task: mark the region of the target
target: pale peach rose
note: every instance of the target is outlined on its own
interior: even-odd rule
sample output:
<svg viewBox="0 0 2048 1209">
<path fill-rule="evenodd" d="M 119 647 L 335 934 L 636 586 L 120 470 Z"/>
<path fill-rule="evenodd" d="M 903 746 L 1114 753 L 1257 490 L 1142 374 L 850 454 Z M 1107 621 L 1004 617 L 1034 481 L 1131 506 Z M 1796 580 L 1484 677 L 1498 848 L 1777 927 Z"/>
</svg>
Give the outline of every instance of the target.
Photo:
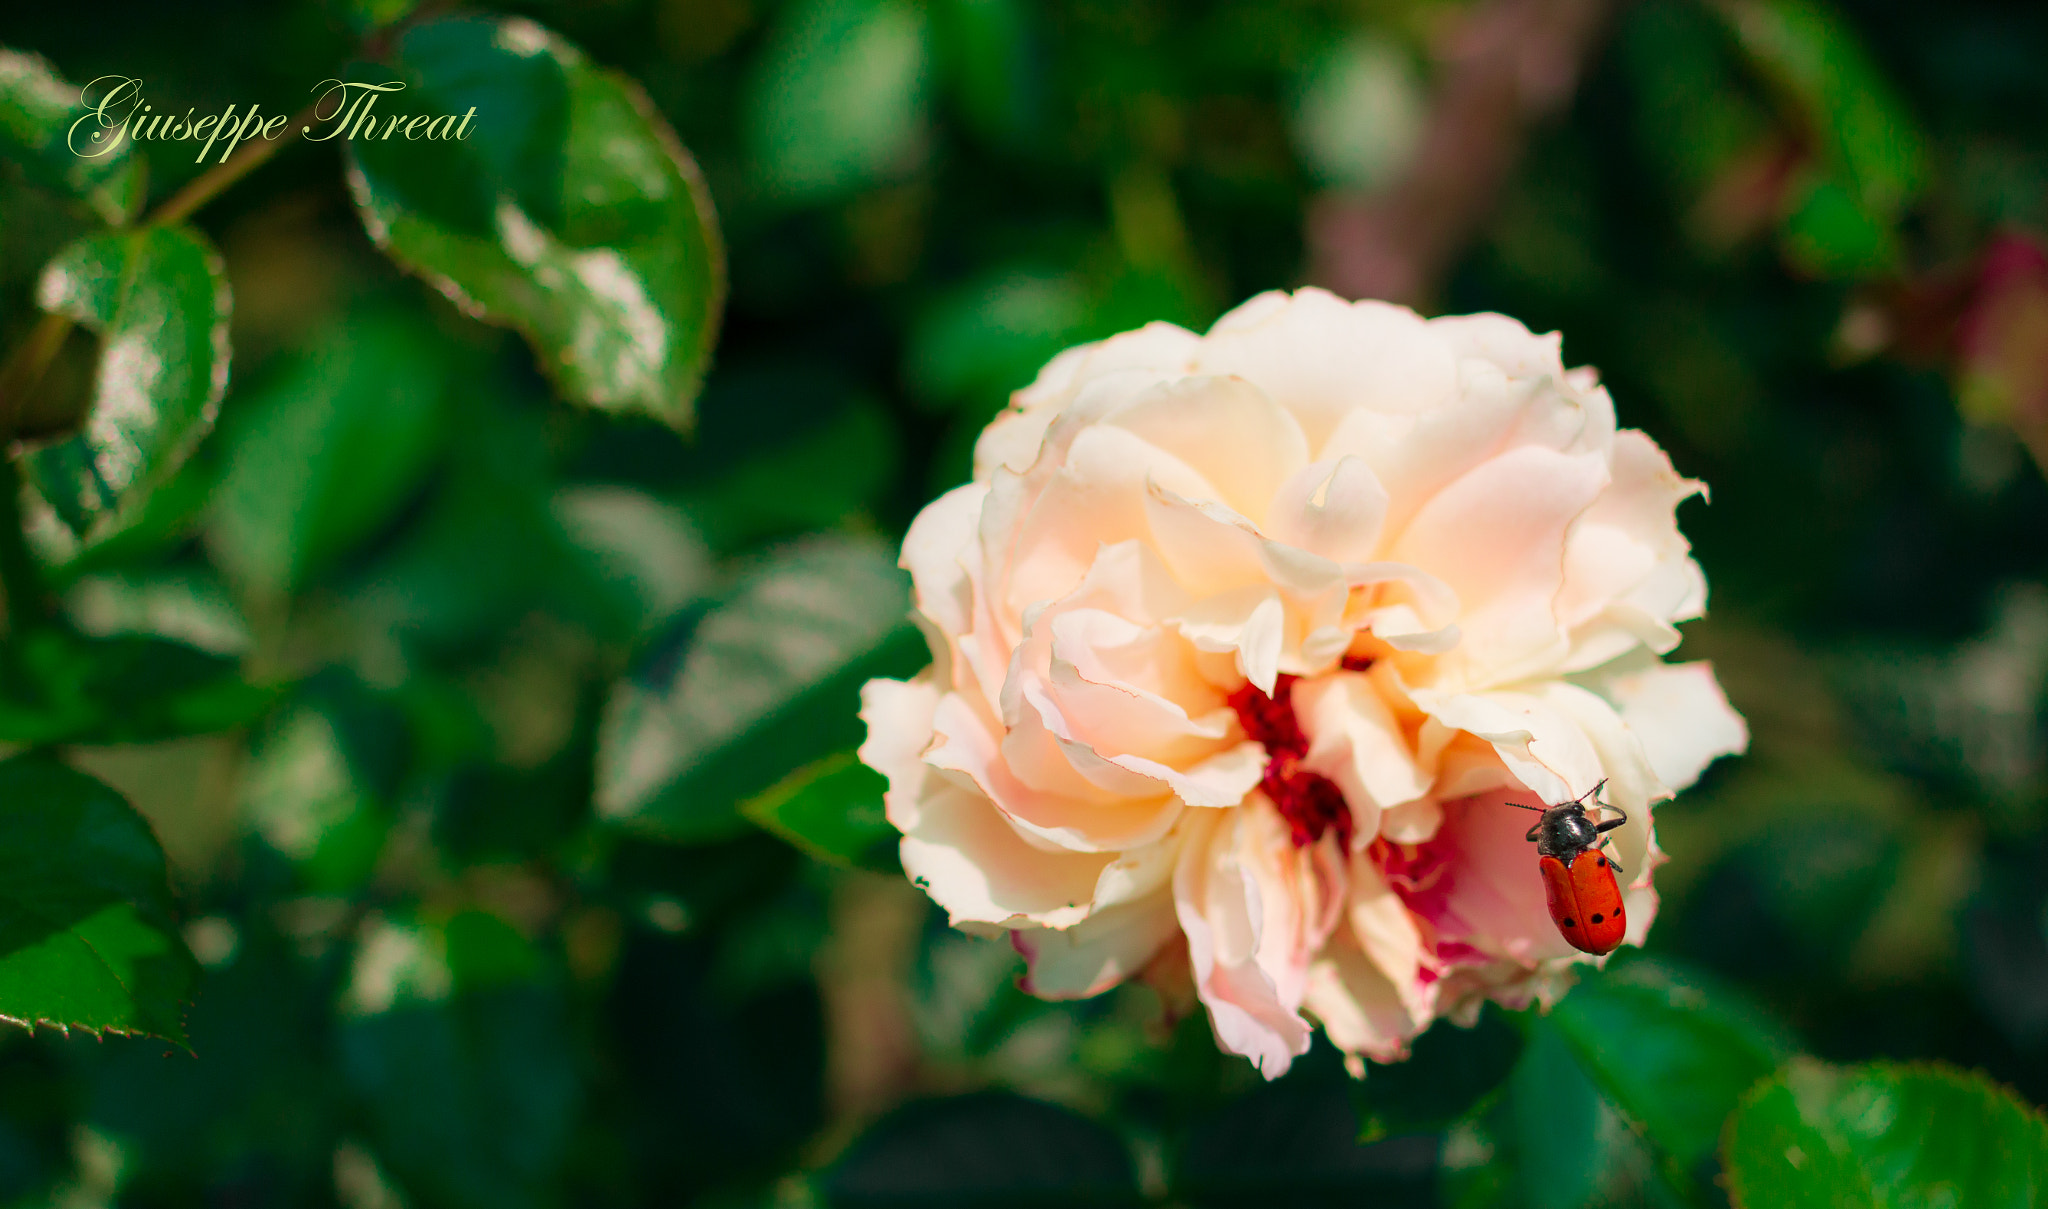
<svg viewBox="0 0 2048 1209">
<path fill-rule="evenodd" d="M 1007 933 L 1029 961 L 1028 988 L 1050 998 L 1090 996 L 1145 971 L 1188 970 L 1220 1043 L 1274 1077 L 1309 1046 L 1312 1020 L 1347 1054 L 1392 1060 L 1439 1014 L 1469 1019 L 1487 997 L 1516 1005 L 1556 995 L 1578 955 L 1549 920 L 1521 802 L 1564 801 L 1607 781 L 1606 798 L 1631 818 L 1614 836 L 1636 943 L 1656 915 L 1651 807 L 1747 739 L 1706 665 L 1660 662 L 1705 603 L 1705 582 L 1674 522 L 1676 505 L 1697 490 L 1640 431 L 1617 431 L 1611 399 L 1590 370 L 1565 370 L 1558 341 L 1496 314 L 1424 320 L 1404 308 L 1305 290 L 1256 296 L 1201 336 L 1161 323 L 1060 354 L 979 439 L 974 482 L 943 495 L 915 520 L 902 550 L 935 663 L 912 681 L 873 680 L 864 690 L 865 762 L 885 775 L 904 868 L 964 929 Z"/>
</svg>

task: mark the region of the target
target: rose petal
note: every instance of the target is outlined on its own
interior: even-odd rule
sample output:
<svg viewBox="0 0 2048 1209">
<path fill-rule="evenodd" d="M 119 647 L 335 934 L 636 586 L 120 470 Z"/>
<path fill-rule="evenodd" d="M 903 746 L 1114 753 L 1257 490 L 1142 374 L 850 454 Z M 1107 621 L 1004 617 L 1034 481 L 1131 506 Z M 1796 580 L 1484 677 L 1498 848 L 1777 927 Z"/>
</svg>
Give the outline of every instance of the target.
<svg viewBox="0 0 2048 1209">
<path fill-rule="evenodd" d="M 1027 972 L 1020 985 L 1026 992 L 1052 1000 L 1085 998 L 1104 992 L 1140 971 L 1179 930 L 1172 895 L 1163 891 L 1142 900 L 1101 909 L 1083 921 L 1065 929 L 1019 929 L 1010 933 L 1013 945 L 1027 960 Z"/>
<path fill-rule="evenodd" d="M 1524 447 L 1504 454 L 1465 475 L 1425 504 L 1392 548 L 1391 558 L 1421 567 L 1446 582 L 1462 603 L 1460 654 L 1474 678 L 1505 681 L 1538 671 L 1545 656 L 1562 656 L 1564 637 L 1551 605 L 1561 585 L 1564 538 L 1571 524 L 1607 484 L 1608 472 L 1599 454 L 1567 455 L 1536 447 Z"/>
<path fill-rule="evenodd" d="M 1187 816 L 1183 852 L 1175 874 L 1173 890 L 1178 920 L 1186 937 L 1198 994 L 1207 1009 L 1220 1046 L 1249 1058 L 1268 1079 L 1278 1077 L 1310 1044 L 1310 1029 L 1297 1010 L 1282 1002 L 1275 981 L 1259 961 L 1266 912 L 1285 909 L 1285 904 L 1265 902 L 1255 872 L 1246 867 L 1239 850 L 1239 830 L 1248 818 L 1245 812 L 1197 812 Z"/>
<path fill-rule="evenodd" d="M 1105 426 L 1125 430 L 1202 474 L 1217 492 L 1212 498 L 1256 523 L 1264 518 L 1279 489 L 1308 463 L 1307 444 L 1295 419 L 1250 382 L 1238 377 L 1193 377 L 1156 388 L 1110 412 L 1102 421 Z"/>
<path fill-rule="evenodd" d="M 1196 372 L 1235 375 L 1253 382 L 1297 417 L 1312 449 L 1319 447 L 1346 412 L 1356 409 L 1390 413 L 1416 413 L 1447 403 L 1456 389 L 1456 367 L 1448 346 L 1409 309 L 1377 301 L 1349 303 L 1318 289 L 1297 291 L 1284 307 L 1265 303 L 1244 316 L 1228 316 L 1213 329 L 1194 357 Z"/>
<path fill-rule="evenodd" d="M 1265 520 L 1264 529 L 1274 540 L 1292 545 L 1338 563 L 1365 563 L 1374 558 L 1388 504 L 1388 494 L 1363 458 L 1350 456 L 1309 464 L 1282 485 Z"/>
<path fill-rule="evenodd" d="M 1691 785 L 1714 759 L 1746 751 L 1750 739 L 1744 719 L 1731 708 L 1707 662 L 1671 665 L 1656 663 L 1604 675 L 1590 674 L 1584 680 L 1615 704 L 1622 720 L 1638 740 L 1659 780 L 1673 791 Z"/>
</svg>

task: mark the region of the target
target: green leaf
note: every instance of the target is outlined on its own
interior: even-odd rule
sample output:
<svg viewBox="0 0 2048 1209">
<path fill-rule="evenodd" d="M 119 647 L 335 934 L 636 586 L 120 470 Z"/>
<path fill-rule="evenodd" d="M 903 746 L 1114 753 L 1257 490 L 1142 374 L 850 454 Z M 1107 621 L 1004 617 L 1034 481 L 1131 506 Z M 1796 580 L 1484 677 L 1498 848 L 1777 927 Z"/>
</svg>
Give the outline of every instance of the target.
<svg viewBox="0 0 2048 1209">
<path fill-rule="evenodd" d="M 1359 34 L 1328 49 L 1299 79 L 1289 132 L 1307 167 L 1325 184 L 1371 190 L 1389 185 L 1407 165 L 1422 134 L 1428 104 L 1417 69 L 1400 46 L 1383 36 Z"/>
<path fill-rule="evenodd" d="M 132 218 L 143 199 L 145 174 L 142 158 L 131 153 L 132 141 L 101 125 L 78 87 L 66 81 L 39 55 L 0 48 L 0 156 L 20 167 L 30 180 L 80 199 L 105 223 L 118 226 Z M 97 104 L 115 82 L 109 80 L 93 90 L 90 104 Z M 109 114 L 126 114 L 119 97 L 108 109 Z M 81 156 L 71 149 L 74 143 L 89 153 Z"/>
<path fill-rule="evenodd" d="M 1488 1009 L 1473 1028 L 1465 1029 L 1442 1020 L 1416 1040 L 1406 1061 L 1389 1064 L 1369 1063 L 1364 1078 L 1353 1083 L 1352 1097 L 1361 1122 L 1361 1140 L 1370 1142 L 1392 1135 L 1441 1131 L 1459 1120 L 1482 1112 L 1496 1098 L 1523 1049 L 1523 1035 L 1496 1009 Z"/>
<path fill-rule="evenodd" d="M 643 492 L 620 486 L 579 486 L 561 489 L 553 497 L 551 511 L 567 535 L 569 542 L 586 556 L 595 579 L 613 589 L 628 634 L 669 619 L 711 585 L 711 553 L 681 509 Z"/>
<path fill-rule="evenodd" d="M 422 319 L 392 314 L 358 317 L 326 333 L 312 349 L 294 357 L 248 398 L 238 394 L 223 432 L 228 469 L 213 499 L 207 534 L 210 553 L 231 579 L 252 596 L 278 597 L 295 591 L 388 521 L 418 488 L 447 440 L 446 395 L 455 370 L 445 346 L 420 330 Z"/>
<path fill-rule="evenodd" d="M 1861 45 L 1847 23 L 1828 6 L 1806 0 L 1735 0 L 1724 7 L 1740 44 L 1759 68 L 1799 107 L 1812 132 L 1821 139 L 1824 154 L 1859 201 L 1875 215 L 1892 218 L 1925 187 L 1928 171 L 1924 139 L 1894 89 Z"/>
<path fill-rule="evenodd" d="M 1511 1112 L 1506 1114 L 1514 1132 L 1514 1171 L 1526 1209 L 1570 1209 L 1600 1203 L 1601 1180 L 1610 1158 L 1599 1134 L 1604 1108 L 1600 1092 L 1554 1024 L 1545 1018 L 1532 1021 L 1527 1046 L 1513 1074 Z"/>
<path fill-rule="evenodd" d="M 395 64 L 407 84 L 405 105 L 411 114 L 479 115 L 459 140 L 415 141 L 363 138 L 349 143 L 351 188 L 366 227 L 380 247 L 474 316 L 521 331 L 563 393 L 581 404 L 607 411 L 643 413 L 684 429 L 714 343 L 724 291 L 723 255 L 709 194 L 695 165 L 635 82 L 589 63 L 579 50 L 526 19 L 449 18 L 411 27 L 399 41 Z"/>
<path fill-rule="evenodd" d="M 1845 21 L 1827 6 L 1805 0 L 1730 0 L 1719 8 L 1752 64 L 1784 99 L 1802 136 L 1819 148 L 1821 178 L 1790 216 L 1785 231 L 1787 256 L 1804 271 L 1826 276 L 1859 277 L 1883 273 L 1897 265 L 1900 253 L 1892 228 L 1925 187 L 1929 174 L 1926 143 L 1910 113 Z"/>
<path fill-rule="evenodd" d="M 883 802 L 886 779 L 859 762 L 853 752 L 842 752 L 800 768 L 739 807 L 745 817 L 816 859 L 839 866 L 901 871 L 895 853 L 900 834 L 887 820 Z"/>
<path fill-rule="evenodd" d="M 191 997 L 198 970 L 174 927 L 163 854 L 148 824 L 111 789 L 41 753 L 0 761 L 0 1019 L 30 1027 L 41 1024 L 92 1031 L 150 1035 L 184 1043 L 183 1005 Z"/>
<path fill-rule="evenodd" d="M 559 993 L 534 978 L 542 965 L 522 937 L 501 922 L 466 912 L 442 925 L 374 920 L 361 939 L 343 1006 L 340 1041 L 342 1072 L 366 1113 L 378 1155 L 419 1202 L 465 1209 L 521 1209 L 553 1203 L 547 1194 L 575 1120 L 578 1086 L 570 1023 Z"/>
<path fill-rule="evenodd" d="M 25 459 L 31 483 L 72 531 L 87 539 L 121 527 L 156 486 L 172 476 L 211 427 L 228 380 L 229 290 L 221 259 L 199 232 L 183 226 L 86 237 L 68 246 L 43 269 L 36 295 L 43 310 L 64 314 L 101 336 L 91 404 L 79 432 L 33 452 Z"/>
<path fill-rule="evenodd" d="M 891 485 L 899 456 L 899 441 L 885 408 L 870 398 L 856 397 L 820 421 L 785 436 L 785 441 L 683 491 L 683 505 L 719 547 L 728 549 L 765 538 L 837 525 L 881 497 Z"/>
<path fill-rule="evenodd" d="M 270 723 L 255 740 L 240 784 L 243 814 L 271 848 L 292 862 L 309 888 L 323 893 L 355 889 L 370 875 L 391 824 L 390 799 L 403 766 L 402 733 L 397 722 L 349 681 L 317 683 Z"/>
<path fill-rule="evenodd" d="M 1843 1068 L 1800 1057 L 1749 1093 L 1728 1123 L 1723 1152 L 1731 1198 L 1738 1209 L 1964 1207 L 1971 1209 L 2028 1209 L 2048 1199 L 2048 1119 L 1979 1074 L 1938 1065 L 1869 1064 Z"/>
<path fill-rule="evenodd" d="M 775 199 L 797 204 L 820 201 L 909 173 L 923 160 L 929 142 L 926 111 L 930 53 L 928 24 L 921 7 L 901 0 L 804 0 L 785 9 L 757 63 L 744 100 L 743 129 L 756 168 L 758 187 Z"/>
<path fill-rule="evenodd" d="M 1857 277 L 1880 273 L 1897 263 L 1901 250 L 1891 227 L 1859 202 L 1846 188 L 1832 180 L 1817 181 L 1784 222 L 1781 234 L 1786 259 L 1803 272 L 1820 277 L 1836 278 Z"/>
<path fill-rule="evenodd" d="M 873 675 L 906 673 L 929 659 L 922 640 L 904 621 L 908 608 L 907 583 L 883 544 L 865 539 L 822 537 L 782 549 L 751 570 L 722 602 L 685 628 L 686 647 L 678 657 L 659 658 L 615 688 L 600 725 L 595 799 L 600 816 L 630 828 L 676 840 L 699 841 L 729 836 L 747 826 L 735 804 L 773 785 L 790 769 L 859 741 L 861 730 L 856 714 L 859 685 Z"/>
<path fill-rule="evenodd" d="M 1043 19 L 1036 8 L 1022 0 L 940 0 L 930 6 L 936 51 L 945 68 L 946 80 L 965 123 L 980 137 L 996 145 L 1015 149 L 1036 132 L 1044 100 L 1036 69 L 1044 48 L 1037 24 Z"/>
<path fill-rule="evenodd" d="M 978 424 L 999 410 L 1011 393 L 1030 384 L 1041 367 L 1061 350 L 1093 334 L 1094 302 L 1078 276 L 1016 267 L 940 299 L 920 316 L 911 333 L 904 372 L 921 400 L 936 407 L 964 407 Z"/>
<path fill-rule="evenodd" d="M 1785 1059 L 1793 1047 L 1770 1023 L 1695 976 L 1684 976 L 1648 962 L 1638 961 L 1578 985 L 1555 1009 L 1550 1019 L 1606 1095 L 1687 1173 L 1713 1153 L 1722 1122 L 1746 1089 Z"/>
<path fill-rule="evenodd" d="M 22 631 L 0 646 L 0 741 L 29 744 L 138 742 L 219 731 L 241 725 L 261 714 L 276 695 L 273 689 L 243 682 L 236 663 L 178 643 L 137 636 L 89 638 L 59 628 Z"/>
</svg>

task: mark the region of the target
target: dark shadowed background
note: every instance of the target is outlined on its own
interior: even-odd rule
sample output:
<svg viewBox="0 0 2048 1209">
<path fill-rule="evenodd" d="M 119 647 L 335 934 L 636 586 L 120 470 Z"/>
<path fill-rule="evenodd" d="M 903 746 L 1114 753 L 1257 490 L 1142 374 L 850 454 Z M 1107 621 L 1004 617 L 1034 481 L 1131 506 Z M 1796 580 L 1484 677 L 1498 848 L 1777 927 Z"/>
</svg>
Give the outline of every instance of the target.
<svg viewBox="0 0 2048 1209">
<path fill-rule="evenodd" d="M 217 425 L 137 513 L 99 531 L 30 496 L 28 571 L 10 571 L 0 737 L 56 751 L 133 802 L 169 854 L 171 918 L 200 965 L 182 1048 L 157 1037 L 0 1033 L 0 1205 L 441 1207 L 931 1205 L 1719 1205 L 1742 1138 L 1720 1124 L 1753 1081 L 1796 1052 L 1830 1063 L 1942 1060 L 2048 1102 L 2048 72 L 2048 10 L 2035 3 L 1774 0 L 603 0 L 503 6 L 637 82 L 704 173 L 730 288 L 693 422 L 682 416 L 695 366 L 657 384 L 671 415 L 546 359 L 579 262 L 504 286 L 538 313 L 536 342 L 468 316 L 372 244 L 335 143 L 287 145 L 191 218 L 225 260 L 233 364 Z M 1311 283 L 1438 313 L 1497 310 L 1564 335 L 1567 363 L 1597 365 L 1621 412 L 1713 492 L 1681 513 L 1713 593 L 1678 656 L 1711 659 L 1755 742 L 1658 815 L 1663 909 L 1648 942 L 1541 1020 L 1491 1011 L 1474 1033 L 1439 1024 L 1416 1060 L 1352 1086 L 1325 1047 L 1271 1087 L 1137 987 L 1068 1005 L 1023 996 L 1009 946 L 958 935 L 895 868 L 875 777 L 851 764 L 858 683 L 922 665 L 893 549 L 920 506 L 966 476 L 973 435 L 1055 351 L 1159 318 L 1200 327 L 1254 292 Z M 38 53 L 72 87 L 109 72 L 141 77 L 158 108 L 297 110 L 328 76 L 382 80 L 406 0 L 8 5 L 0 46 Z M 34 339 L 44 264 L 124 204 L 0 168 L 0 357 Z M 545 78 L 485 81 L 510 131 L 494 178 L 577 245 L 611 238 L 571 195 L 600 176 L 555 129 Z M 18 437 L 60 439 L 88 408 L 102 347 L 73 329 L 7 417 Z M 493 195 L 442 186 L 431 145 L 411 162 L 354 161 L 389 212 L 454 223 Z M 716 318 L 715 241 L 693 226 L 672 269 L 699 311 L 653 315 L 673 339 L 705 341 Z M 146 212 L 202 173 L 192 143 L 144 144 Z M 12 603 L 39 580 L 56 613 L 29 625 Z M 1949 1102 L 1888 1083 L 1909 1118 Z"/>
</svg>

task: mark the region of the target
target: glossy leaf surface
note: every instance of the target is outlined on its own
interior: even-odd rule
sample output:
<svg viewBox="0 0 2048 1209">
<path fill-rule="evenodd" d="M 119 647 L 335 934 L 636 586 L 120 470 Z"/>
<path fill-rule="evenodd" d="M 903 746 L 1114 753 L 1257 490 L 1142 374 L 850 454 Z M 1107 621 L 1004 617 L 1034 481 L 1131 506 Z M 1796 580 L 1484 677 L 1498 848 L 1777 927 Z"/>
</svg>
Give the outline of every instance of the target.
<svg viewBox="0 0 2048 1209">
<path fill-rule="evenodd" d="M 183 1005 L 191 994 L 198 969 L 174 928 L 163 854 L 148 824 L 113 790 L 45 755 L 24 755 L 0 763 L 0 911 L 0 1018 L 20 1024 L 151 1035 L 183 1043 Z"/>
<path fill-rule="evenodd" d="M 132 218 L 143 197 L 144 165 L 118 126 L 104 126 L 83 104 L 80 87 L 63 79 L 41 55 L 0 48 L 0 157 L 17 165 L 31 181 L 81 199 L 101 221 L 116 226 Z M 104 83 L 91 95 L 94 103 L 104 97 L 107 87 Z M 110 120 L 119 121 L 120 109 L 109 105 Z M 73 145 L 85 149 L 86 155 L 76 154 Z"/>
<path fill-rule="evenodd" d="M 633 81 L 591 64 L 578 49 L 526 19 L 449 18 L 414 26 L 399 39 L 394 63 L 408 84 L 383 104 L 407 133 L 349 143 L 351 189 L 366 226 L 379 247 L 473 315 L 520 330 L 560 389 L 573 400 L 601 410 L 644 413 L 676 427 L 687 427 L 718 325 L 724 292 L 722 252 L 708 192 L 694 163 Z M 475 113 L 471 125 L 414 126 L 410 117 Z"/>
<path fill-rule="evenodd" d="M 1801 1057 L 1748 1095 L 1728 1124 L 1723 1153 L 1732 1198 L 1738 1209 L 1790 1209 L 1808 1206 L 1853 1206 L 1881 1209 L 1950 1205 L 1981 1209 L 2024 1209 L 2048 1198 L 2048 1119 L 1981 1075 L 1942 1066 L 1877 1063 L 1841 1068 Z"/>
<path fill-rule="evenodd" d="M 188 457 L 212 425 L 229 378 L 229 288 L 221 261 L 204 236 L 185 226 L 88 237 L 71 244 L 43 269 L 36 296 L 43 310 L 64 314 L 100 336 L 91 402 L 78 431 L 30 454 L 25 463 L 31 483 L 71 530 L 87 538 L 119 527 Z"/>
<path fill-rule="evenodd" d="M 721 603 L 684 628 L 681 648 L 621 683 L 608 703 L 600 734 L 595 803 L 602 818 L 675 839 L 717 838 L 744 827 L 736 802 L 777 782 L 785 769 L 858 741 L 861 729 L 855 715 L 859 685 L 872 674 L 907 674 L 926 658 L 923 642 L 903 621 L 909 606 L 905 578 L 880 542 L 823 536 L 782 550 L 756 566 Z"/>
</svg>

